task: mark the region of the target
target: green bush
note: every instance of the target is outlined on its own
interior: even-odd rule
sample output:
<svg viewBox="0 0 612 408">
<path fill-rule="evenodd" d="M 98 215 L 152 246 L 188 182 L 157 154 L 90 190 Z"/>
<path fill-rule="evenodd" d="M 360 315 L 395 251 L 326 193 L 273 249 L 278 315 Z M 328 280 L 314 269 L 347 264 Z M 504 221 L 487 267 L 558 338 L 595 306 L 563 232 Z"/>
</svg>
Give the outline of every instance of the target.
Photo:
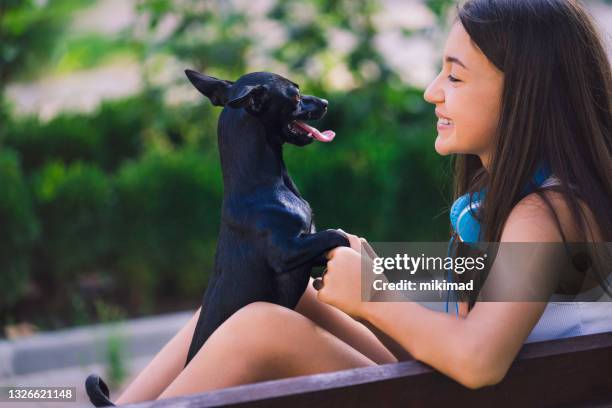
<svg viewBox="0 0 612 408">
<path fill-rule="evenodd" d="M 8 123 L 3 135 L 3 144 L 19 152 L 22 158 L 24 170 L 29 173 L 42 167 L 50 161 L 61 161 L 67 164 L 77 161 L 83 161 L 97 163 L 100 159 L 101 144 L 99 132 L 86 115 L 67 114 L 59 116 L 47 123 L 42 123 L 33 117 Z"/>
<path fill-rule="evenodd" d="M 49 163 L 38 173 L 33 176 L 34 193 L 42 228 L 42 240 L 38 252 L 38 270 L 41 275 L 51 274 L 55 285 L 62 287 L 71 287 L 80 273 L 96 269 L 102 264 L 109 251 L 109 238 L 108 230 L 113 193 L 111 184 L 107 176 L 94 164 L 76 162 L 70 165 L 56 161 Z"/>
<path fill-rule="evenodd" d="M 150 153 L 138 161 L 126 164 L 119 172 L 116 180 L 117 200 L 114 213 L 113 230 L 115 248 L 117 279 L 121 286 L 130 292 L 131 300 L 147 308 L 156 289 L 162 290 L 165 295 L 200 295 L 212 268 L 217 234 L 219 226 L 222 191 L 218 160 L 206 160 L 202 154 L 187 150 L 168 153 Z"/>
<path fill-rule="evenodd" d="M 90 115 L 84 114 L 63 114 L 46 123 L 42 123 L 36 118 L 26 118 L 8 122 L 6 127 L 0 131 L 0 139 L 4 145 L 19 151 L 23 158 L 24 167 L 29 174 L 51 161 L 61 161 L 67 164 L 77 161 L 82 161 L 96 164 L 106 171 L 113 172 L 126 160 L 135 159 L 143 152 L 143 135 L 146 131 L 150 121 L 156 116 L 157 106 L 151 106 L 151 101 L 146 101 L 144 96 L 140 95 L 122 100 L 103 103 L 96 112 Z"/>
<path fill-rule="evenodd" d="M 10 307 L 22 298 L 26 291 L 30 273 L 30 250 L 39 233 L 39 224 L 32 204 L 30 195 L 23 175 L 18 156 L 15 152 L 3 149 L 0 153 L 0 184 L 2 192 L 0 196 L 0 224 L 1 228 L 0 241 L 0 309 Z"/>
<path fill-rule="evenodd" d="M 99 134 L 100 141 L 99 164 L 105 171 L 115 171 L 125 160 L 136 159 L 143 150 L 143 135 L 149 118 L 154 115 L 150 114 L 151 108 L 141 95 L 122 100 L 103 103 L 90 120 L 92 126 Z"/>
</svg>

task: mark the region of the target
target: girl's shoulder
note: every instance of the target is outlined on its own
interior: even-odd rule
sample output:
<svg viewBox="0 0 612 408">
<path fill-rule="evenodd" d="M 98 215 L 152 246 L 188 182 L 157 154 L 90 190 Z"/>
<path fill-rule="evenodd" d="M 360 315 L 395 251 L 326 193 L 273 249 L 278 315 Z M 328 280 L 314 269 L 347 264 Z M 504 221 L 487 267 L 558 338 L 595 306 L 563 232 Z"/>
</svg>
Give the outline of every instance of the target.
<svg viewBox="0 0 612 408">
<path fill-rule="evenodd" d="M 562 237 L 555 217 L 555 213 L 567 241 L 581 241 L 579 220 L 574 220 L 569 203 L 561 192 L 549 189 L 540 190 L 550 204 L 550 207 L 544 198 L 539 194 L 535 192 L 529 194 L 518 202 L 509 215 L 502 233 L 501 241 L 518 242 L 562 242 Z M 602 241 L 602 235 L 599 230 L 595 217 L 585 202 L 579 199 L 577 200 L 587 223 L 586 229 L 588 241 Z"/>
</svg>

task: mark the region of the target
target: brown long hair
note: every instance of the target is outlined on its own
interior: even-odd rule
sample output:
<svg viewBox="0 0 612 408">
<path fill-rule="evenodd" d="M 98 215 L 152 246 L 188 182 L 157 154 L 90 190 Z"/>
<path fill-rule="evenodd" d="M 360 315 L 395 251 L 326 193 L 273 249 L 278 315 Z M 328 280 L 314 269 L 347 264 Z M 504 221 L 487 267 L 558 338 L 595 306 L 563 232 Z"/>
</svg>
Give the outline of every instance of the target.
<svg viewBox="0 0 612 408">
<path fill-rule="evenodd" d="M 478 156 L 458 154 L 455 159 L 454 197 L 486 187 L 487 198 L 480 214 L 484 241 L 498 242 L 508 215 L 521 198 L 522 189 L 534 174 L 539 163 L 546 163 L 561 183 L 556 189 L 561 193 L 572 213 L 572 218 L 582 237 L 579 241 L 587 241 L 586 219 L 578 200 L 583 200 L 593 213 L 605 241 L 612 241 L 612 118 L 611 107 L 612 81 L 610 65 L 600 37 L 590 16 L 578 2 L 570 0 L 467 0 L 458 10 L 458 17 L 473 42 L 495 66 L 505 74 L 500 114 L 489 171 L 485 171 Z M 546 195 L 537 191 L 552 212 L 564 241 L 565 236 L 556 213 Z M 569 189 L 569 185 L 577 186 L 577 190 Z"/>
</svg>

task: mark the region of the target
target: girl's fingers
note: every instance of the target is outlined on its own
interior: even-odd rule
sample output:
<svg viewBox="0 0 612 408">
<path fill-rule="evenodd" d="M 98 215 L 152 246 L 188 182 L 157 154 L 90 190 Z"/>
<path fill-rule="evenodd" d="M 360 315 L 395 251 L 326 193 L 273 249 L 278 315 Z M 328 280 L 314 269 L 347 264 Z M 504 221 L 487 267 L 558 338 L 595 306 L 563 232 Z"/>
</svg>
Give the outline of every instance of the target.
<svg viewBox="0 0 612 408">
<path fill-rule="evenodd" d="M 346 236 L 349 241 L 351 248 L 357 252 L 361 252 L 361 243 L 359 238 L 355 235 L 346 232 L 341 229 L 336 229 L 341 232 Z"/>
<path fill-rule="evenodd" d="M 362 245 L 362 247 L 364 251 L 370 259 L 374 259 L 378 257 L 378 256 L 370 245 L 365 239 L 365 238 L 360 237 L 360 241 Z"/>
</svg>

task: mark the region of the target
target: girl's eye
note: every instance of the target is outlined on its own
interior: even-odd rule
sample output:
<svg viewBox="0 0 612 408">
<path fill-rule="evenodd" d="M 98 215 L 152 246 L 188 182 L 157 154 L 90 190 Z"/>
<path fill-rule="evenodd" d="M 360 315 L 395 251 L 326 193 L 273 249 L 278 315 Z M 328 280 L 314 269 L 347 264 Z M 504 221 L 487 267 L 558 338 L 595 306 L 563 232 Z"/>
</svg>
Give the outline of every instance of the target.
<svg viewBox="0 0 612 408">
<path fill-rule="evenodd" d="M 461 82 L 460 80 L 456 78 L 451 75 L 448 75 L 448 78 L 450 82 Z"/>
</svg>

